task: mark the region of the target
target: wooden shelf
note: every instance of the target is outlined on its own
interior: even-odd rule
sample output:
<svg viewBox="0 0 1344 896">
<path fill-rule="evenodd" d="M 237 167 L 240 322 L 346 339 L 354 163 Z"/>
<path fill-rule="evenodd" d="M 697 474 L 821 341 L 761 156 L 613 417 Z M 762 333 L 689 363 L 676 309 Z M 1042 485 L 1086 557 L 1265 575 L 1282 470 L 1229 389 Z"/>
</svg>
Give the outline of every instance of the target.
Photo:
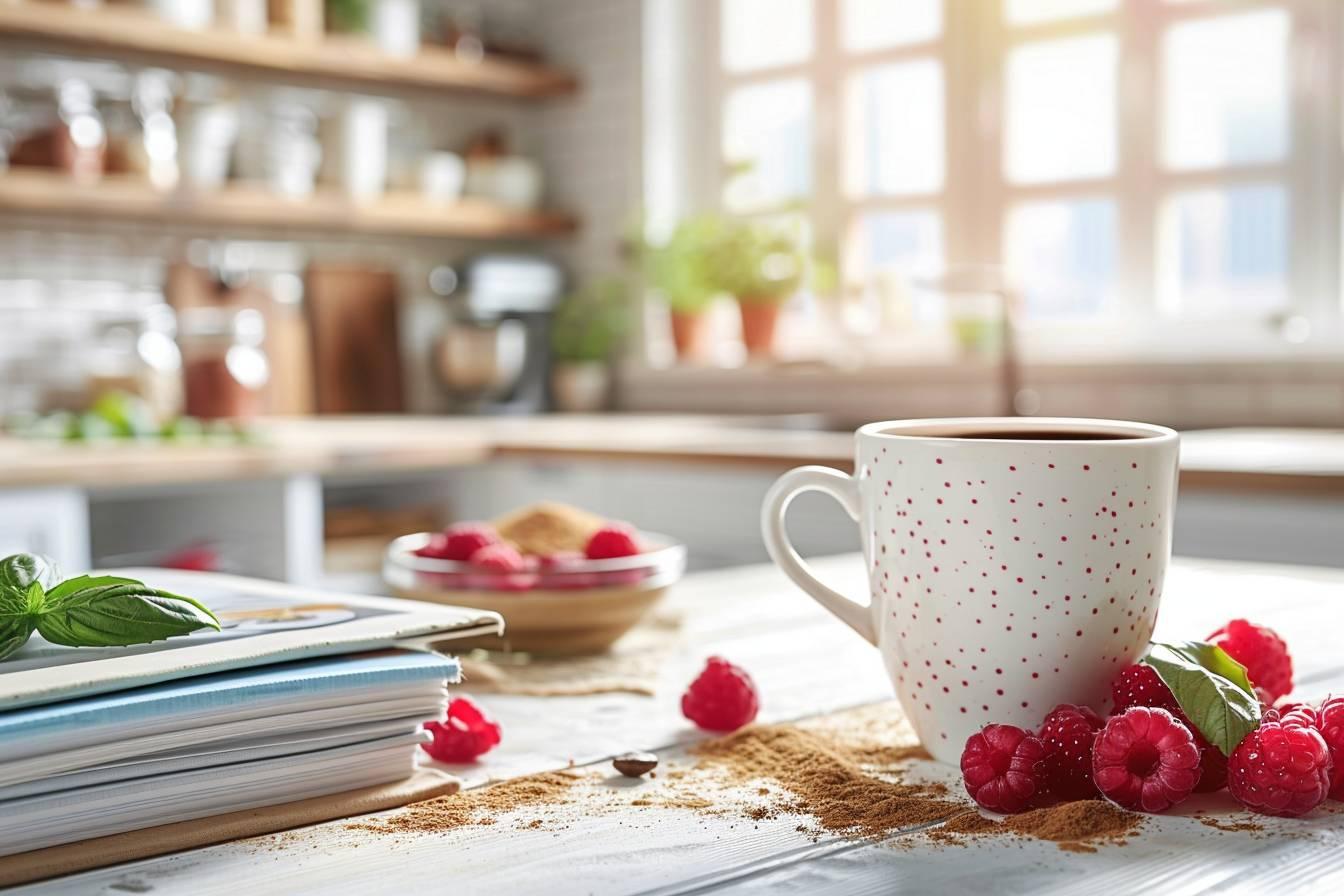
<svg viewBox="0 0 1344 896">
<path fill-rule="evenodd" d="M 209 193 L 184 189 L 162 192 L 137 179 L 112 176 L 90 184 L 77 183 L 61 173 L 34 169 L 13 169 L 0 175 L 0 214 L 30 214 L 251 230 L 483 239 L 533 238 L 569 235 L 577 229 L 577 220 L 566 213 L 513 211 L 480 200 L 466 199 L 442 205 L 427 202 L 414 193 L 390 194 L 376 201 L 359 203 L 333 191 L 320 192 L 309 198 L 291 200 L 273 195 L 260 188 L 240 185 Z"/>
<path fill-rule="evenodd" d="M 123 6 L 81 10 L 67 4 L 0 1 L 0 41 L 37 50 L 86 54 L 120 61 L 314 84 L 325 87 L 349 87 L 375 93 L 400 93 L 408 91 L 454 91 L 527 99 L 569 94 L 578 88 L 572 73 L 541 64 L 486 57 L 478 63 L 462 62 L 449 50 L 426 46 L 414 57 L 396 57 L 383 53 L 368 41 L 332 36 L 309 41 L 279 34 L 247 35 L 220 28 L 192 31 L 166 23 L 141 9 Z"/>
</svg>

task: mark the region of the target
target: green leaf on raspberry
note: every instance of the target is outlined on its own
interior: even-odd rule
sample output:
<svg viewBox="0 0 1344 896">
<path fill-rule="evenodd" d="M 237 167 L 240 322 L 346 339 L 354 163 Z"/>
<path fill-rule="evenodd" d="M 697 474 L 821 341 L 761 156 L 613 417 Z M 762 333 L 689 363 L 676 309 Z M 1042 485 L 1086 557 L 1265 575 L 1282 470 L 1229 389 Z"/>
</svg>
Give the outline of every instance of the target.
<svg viewBox="0 0 1344 896">
<path fill-rule="evenodd" d="M 1261 705 L 1250 689 L 1244 669 L 1217 647 L 1197 642 L 1180 642 L 1175 644 L 1154 643 L 1142 662 L 1152 667 L 1171 691 L 1181 709 L 1204 738 L 1228 757 L 1244 737 L 1259 725 Z"/>
<path fill-rule="evenodd" d="M 1248 675 L 1246 667 L 1233 658 L 1220 647 L 1207 642 L 1197 641 L 1160 643 L 1162 647 L 1166 648 L 1184 659 L 1228 680 L 1236 685 L 1250 697 L 1258 699 Z"/>
</svg>

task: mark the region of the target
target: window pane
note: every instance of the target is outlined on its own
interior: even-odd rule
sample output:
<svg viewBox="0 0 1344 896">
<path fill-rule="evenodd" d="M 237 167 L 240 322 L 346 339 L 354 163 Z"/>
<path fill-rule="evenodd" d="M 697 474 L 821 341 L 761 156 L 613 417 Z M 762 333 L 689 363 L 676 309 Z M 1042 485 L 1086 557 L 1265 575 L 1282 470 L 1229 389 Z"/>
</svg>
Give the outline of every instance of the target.
<svg viewBox="0 0 1344 896">
<path fill-rule="evenodd" d="M 722 59 L 725 68 L 731 71 L 746 71 L 800 62 L 810 55 L 813 46 L 812 7 L 811 0 L 722 0 Z"/>
<path fill-rule="evenodd" d="M 809 85 L 803 79 L 789 79 L 740 88 L 729 93 L 724 104 L 723 135 L 723 154 L 732 171 L 725 184 L 724 202 L 732 211 L 747 211 L 805 198 L 811 189 L 812 98 Z"/>
<path fill-rule="evenodd" d="M 1115 10 L 1118 0 L 1006 0 L 1006 18 L 1012 24 L 1029 24 L 1094 15 Z"/>
<path fill-rule="evenodd" d="M 1021 183 L 1051 181 L 1111 175 L 1114 170 L 1116 151 L 1116 104 L 1117 43 L 1112 35 L 1098 35 L 1029 44 L 1011 51 L 1007 65 L 1007 112 L 1005 142 L 1005 173 L 1010 180 Z"/>
<path fill-rule="evenodd" d="M 1188 168 L 1271 161 L 1284 157 L 1288 144 L 1287 60 L 1289 21 L 1286 10 L 1270 10 L 1174 25 L 1165 36 L 1163 54 L 1167 77 L 1164 125 L 1166 162 L 1173 167 Z"/>
<path fill-rule="evenodd" d="M 847 86 L 846 185 L 851 197 L 935 192 L 942 188 L 944 176 L 944 105 L 942 68 L 938 60 L 929 59 L 870 68 L 852 77 Z"/>
<path fill-rule="evenodd" d="M 844 47 L 849 50 L 860 51 L 929 41 L 938 37 L 942 27 L 942 0 L 902 0 L 898 3 L 891 0 L 844 0 L 842 7 L 842 28 Z"/>
<path fill-rule="evenodd" d="M 1078 199 L 1024 203 L 1011 209 L 1008 215 L 1005 240 L 1005 259 L 1014 282 L 1021 288 L 1025 315 L 1031 318 L 1053 318 L 1096 314 L 1110 303 L 1116 292 L 1116 210 L 1114 201 L 1106 199 Z"/>
<path fill-rule="evenodd" d="M 1288 301 L 1288 268 L 1289 212 L 1286 191 L 1278 185 L 1251 185 L 1221 189 L 1207 189 L 1174 195 L 1164 208 L 1159 237 L 1159 273 L 1162 285 L 1161 304 L 1164 311 L 1190 315 L 1221 315 L 1272 310 Z"/>
<path fill-rule="evenodd" d="M 932 274 L 943 267 L 943 240 L 941 220 L 938 212 L 927 210 L 886 211 L 861 214 L 855 223 L 855 231 L 848 244 L 847 269 L 865 279 L 884 271 L 895 271 L 906 274 Z"/>
</svg>

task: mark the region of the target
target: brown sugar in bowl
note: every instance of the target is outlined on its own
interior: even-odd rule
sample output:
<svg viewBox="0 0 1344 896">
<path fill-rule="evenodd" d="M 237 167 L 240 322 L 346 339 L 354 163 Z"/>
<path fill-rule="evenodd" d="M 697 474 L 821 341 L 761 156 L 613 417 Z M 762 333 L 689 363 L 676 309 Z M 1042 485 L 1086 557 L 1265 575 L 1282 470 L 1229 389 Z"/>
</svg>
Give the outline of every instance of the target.
<svg viewBox="0 0 1344 896">
<path fill-rule="evenodd" d="M 400 537 L 388 547 L 384 562 L 384 578 L 395 596 L 498 612 L 505 620 L 504 634 L 454 642 L 455 649 L 483 648 L 553 655 L 576 655 L 602 653 L 639 622 L 663 596 L 685 569 L 685 547 L 653 533 L 641 533 L 641 540 L 652 549 L 632 557 L 577 561 L 560 570 L 543 571 L 540 586 L 522 590 L 506 590 L 488 587 L 491 577 L 474 571 L 470 564 L 420 557 L 413 552 L 429 540 L 428 533 Z"/>
</svg>

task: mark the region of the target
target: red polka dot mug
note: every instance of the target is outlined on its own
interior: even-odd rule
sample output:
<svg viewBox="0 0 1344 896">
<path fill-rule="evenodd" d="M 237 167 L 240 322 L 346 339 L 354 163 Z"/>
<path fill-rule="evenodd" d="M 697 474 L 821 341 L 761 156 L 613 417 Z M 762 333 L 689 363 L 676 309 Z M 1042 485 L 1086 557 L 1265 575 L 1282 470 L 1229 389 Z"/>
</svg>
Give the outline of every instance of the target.
<svg viewBox="0 0 1344 896">
<path fill-rule="evenodd" d="M 940 761 L 956 763 L 966 739 L 989 721 L 1035 728 L 1054 705 L 1068 701 L 1102 709 L 1113 674 L 1141 656 L 1155 623 L 1170 546 L 1178 460 L 1178 434 L 1164 427 L 1132 422 L 1063 418 L 960 418 L 868 423 L 856 432 L 855 475 L 820 466 L 799 467 L 783 475 L 768 492 L 762 511 L 763 539 L 773 560 L 798 586 L 882 651 L 896 694 L 927 749 Z M 790 543 L 783 524 L 787 507 L 796 495 L 812 489 L 833 496 L 858 523 L 871 591 L 867 605 L 851 600 L 817 580 Z"/>
</svg>

